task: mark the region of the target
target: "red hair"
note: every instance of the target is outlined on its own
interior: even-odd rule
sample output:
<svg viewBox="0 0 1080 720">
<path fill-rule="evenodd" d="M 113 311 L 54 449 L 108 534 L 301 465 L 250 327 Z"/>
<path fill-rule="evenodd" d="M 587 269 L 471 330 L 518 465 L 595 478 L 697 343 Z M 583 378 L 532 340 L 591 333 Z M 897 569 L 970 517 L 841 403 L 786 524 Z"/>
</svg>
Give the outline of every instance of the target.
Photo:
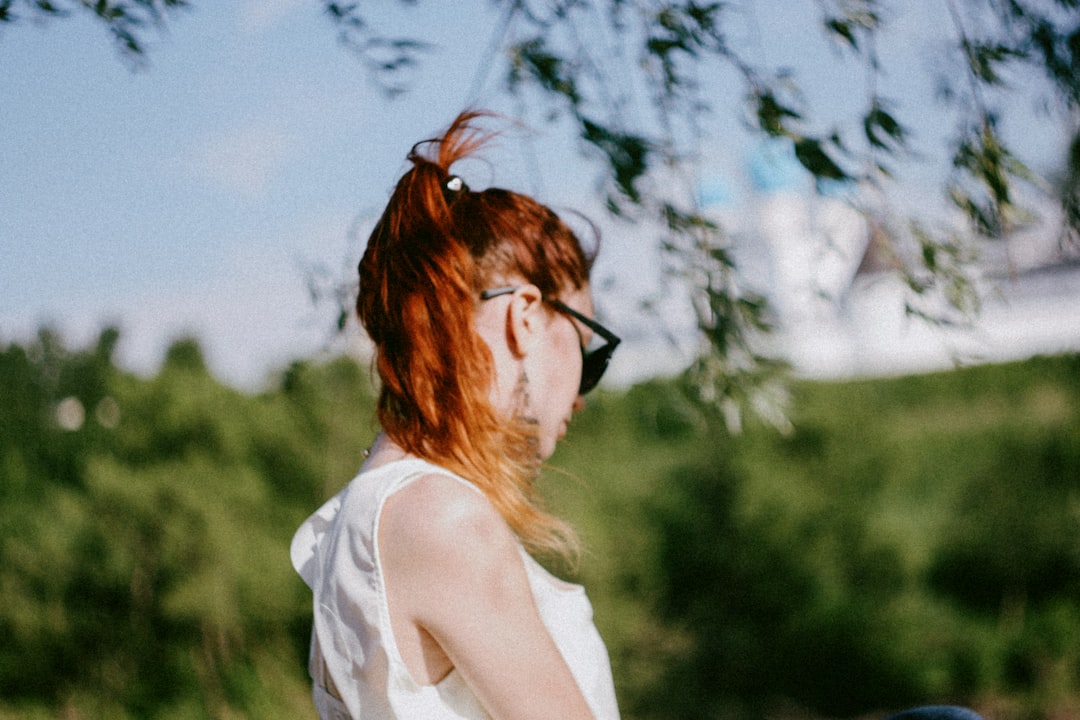
<svg viewBox="0 0 1080 720">
<path fill-rule="evenodd" d="M 376 366 L 381 382 L 377 415 L 384 432 L 405 450 L 463 475 L 481 489 L 530 551 L 567 556 L 574 548 L 573 534 L 562 521 L 544 512 L 533 487 L 539 468 L 534 430 L 525 419 L 501 417 L 489 398 L 495 376 L 491 352 L 476 330 L 474 318 L 481 290 L 518 279 L 536 285 L 547 299 L 587 285 L 593 259 L 567 225 L 547 207 L 524 195 L 494 187 L 480 191 L 447 189 L 452 164 L 471 155 L 493 136 L 475 127 L 484 113 L 466 112 L 457 117 L 442 137 L 415 145 L 408 157 L 413 166 L 399 181 L 382 216 L 371 235 L 359 268 L 358 317 L 376 346 Z"/>
</svg>

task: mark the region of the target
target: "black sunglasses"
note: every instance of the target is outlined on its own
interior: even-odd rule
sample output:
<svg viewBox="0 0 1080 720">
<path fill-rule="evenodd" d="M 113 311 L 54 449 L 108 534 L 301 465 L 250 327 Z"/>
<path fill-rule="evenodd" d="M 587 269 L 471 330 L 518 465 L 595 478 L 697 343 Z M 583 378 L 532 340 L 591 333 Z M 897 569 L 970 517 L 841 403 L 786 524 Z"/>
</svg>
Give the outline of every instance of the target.
<svg viewBox="0 0 1080 720">
<path fill-rule="evenodd" d="M 577 320 L 606 341 L 603 345 L 590 351 L 581 343 L 582 369 L 578 395 L 584 395 L 596 387 L 606 370 L 614 351 L 621 341 L 616 335 L 594 320 L 576 311 L 558 299 L 545 299 L 552 308 Z M 483 301 L 503 295 L 511 294 L 521 286 L 507 286 L 482 291 L 480 296 Z"/>
</svg>

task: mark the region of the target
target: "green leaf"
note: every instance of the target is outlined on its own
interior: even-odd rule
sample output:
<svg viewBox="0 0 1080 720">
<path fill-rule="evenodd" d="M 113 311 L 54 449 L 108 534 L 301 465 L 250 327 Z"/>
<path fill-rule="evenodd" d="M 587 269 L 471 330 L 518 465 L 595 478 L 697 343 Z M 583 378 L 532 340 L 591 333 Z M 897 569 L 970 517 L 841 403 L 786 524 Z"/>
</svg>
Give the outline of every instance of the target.
<svg viewBox="0 0 1080 720">
<path fill-rule="evenodd" d="M 536 37 L 516 44 L 509 49 L 510 61 L 509 83 L 511 88 L 515 88 L 526 80 L 532 80 L 549 92 L 563 97 L 575 106 L 581 101 L 574 78 L 575 72 L 564 59 L 550 51 L 543 37 Z"/>
<path fill-rule="evenodd" d="M 903 126 L 887 111 L 879 103 L 875 102 L 866 116 L 863 123 L 865 135 L 872 146 L 884 150 L 890 150 L 897 147 L 903 147 L 906 143 L 907 132 Z"/>
<path fill-rule="evenodd" d="M 858 49 L 858 44 L 856 39 L 850 22 L 836 18 L 830 18 L 825 21 L 825 26 L 828 31 L 842 39 L 854 49 Z"/>
<path fill-rule="evenodd" d="M 841 180 L 847 180 L 851 179 L 829 155 L 822 146 L 821 142 L 813 138 L 801 138 L 795 142 L 795 154 L 800 163 L 818 179 Z"/>
<path fill-rule="evenodd" d="M 586 142 L 600 150 L 606 157 L 617 187 L 627 198 L 636 203 L 640 201 L 641 195 L 635 184 L 646 173 L 651 147 L 647 140 L 640 136 L 621 132 L 585 118 L 581 118 L 582 137 Z"/>
<path fill-rule="evenodd" d="M 989 85 L 997 85 L 1003 82 L 998 70 L 999 66 L 1009 61 L 1023 57 L 1023 52 L 1016 48 L 999 43 L 979 43 L 971 42 L 965 39 L 962 43 L 971 71 L 981 81 Z"/>
<path fill-rule="evenodd" d="M 771 91 L 765 90 L 755 95 L 758 124 L 761 129 L 771 136 L 785 136 L 790 133 L 785 123 L 789 120 L 798 120 L 802 117 L 796 110 L 781 103 Z"/>
</svg>

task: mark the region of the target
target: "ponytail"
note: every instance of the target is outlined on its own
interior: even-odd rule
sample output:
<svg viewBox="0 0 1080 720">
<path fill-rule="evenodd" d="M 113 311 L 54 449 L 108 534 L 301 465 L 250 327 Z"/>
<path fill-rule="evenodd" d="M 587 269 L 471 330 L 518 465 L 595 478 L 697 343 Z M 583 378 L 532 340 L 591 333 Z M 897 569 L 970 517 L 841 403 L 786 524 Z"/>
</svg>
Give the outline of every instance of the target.
<svg viewBox="0 0 1080 720">
<path fill-rule="evenodd" d="M 495 372 L 492 355 L 475 327 L 475 311 L 484 283 L 498 276 L 519 276 L 535 283 L 546 296 L 554 297 L 567 286 L 582 287 L 587 281 L 590 262 L 576 238 L 551 211 L 527 197 L 496 188 L 474 193 L 449 168 L 487 143 L 493 135 L 478 131 L 473 124 L 483 113 L 471 112 L 460 115 L 441 138 L 417 144 L 408 155 L 413 167 L 400 179 L 384 212 L 373 231 L 359 266 L 360 289 L 356 305 L 359 319 L 376 347 L 375 363 L 381 382 L 376 416 L 387 435 L 408 452 L 435 462 L 469 479 L 482 490 L 531 553 L 553 554 L 572 561 L 576 545 L 572 531 L 561 521 L 545 512 L 533 487 L 539 468 L 533 427 L 524 419 L 501 417 L 489 399 Z M 434 157 L 423 152 L 437 147 Z"/>
</svg>

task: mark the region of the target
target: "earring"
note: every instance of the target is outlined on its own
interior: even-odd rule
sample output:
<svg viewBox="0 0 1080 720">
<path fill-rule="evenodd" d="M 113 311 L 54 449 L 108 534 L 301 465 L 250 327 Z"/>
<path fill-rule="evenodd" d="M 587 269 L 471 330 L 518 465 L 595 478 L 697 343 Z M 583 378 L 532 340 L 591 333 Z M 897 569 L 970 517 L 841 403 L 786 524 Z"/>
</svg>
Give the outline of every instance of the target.
<svg viewBox="0 0 1080 720">
<path fill-rule="evenodd" d="M 529 390 L 529 380 L 523 367 L 515 386 L 515 395 L 516 401 L 515 418 L 525 432 L 525 439 L 530 456 L 538 453 L 539 441 L 537 430 L 539 426 L 539 420 L 533 415 L 531 405 Z M 539 474 L 539 465 L 535 472 Z M 538 455 L 535 460 L 539 463 Z"/>
<path fill-rule="evenodd" d="M 516 401 L 516 410 L 518 415 L 524 417 L 528 416 L 530 408 L 529 381 L 524 368 L 522 368 L 516 382 L 514 394 Z"/>
<path fill-rule="evenodd" d="M 515 399 L 515 413 L 516 419 L 527 425 L 537 426 L 539 423 L 538 419 L 534 416 L 531 404 L 531 399 L 529 391 L 529 380 L 523 368 L 517 380 L 514 393 Z"/>
</svg>

